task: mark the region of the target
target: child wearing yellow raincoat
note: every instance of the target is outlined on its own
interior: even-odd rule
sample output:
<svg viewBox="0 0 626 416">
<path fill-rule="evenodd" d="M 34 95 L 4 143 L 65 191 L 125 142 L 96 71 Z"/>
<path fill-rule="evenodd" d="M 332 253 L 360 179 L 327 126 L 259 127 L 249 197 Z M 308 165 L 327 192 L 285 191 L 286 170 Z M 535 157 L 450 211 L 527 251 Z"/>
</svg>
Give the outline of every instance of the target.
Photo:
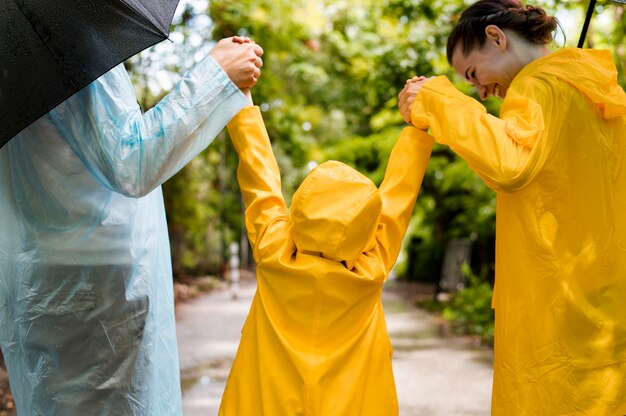
<svg viewBox="0 0 626 416">
<path fill-rule="evenodd" d="M 392 150 L 384 180 L 379 189 L 366 177 L 340 162 L 331 161 L 321 164 L 311 171 L 294 195 L 290 210 L 286 207 L 281 191 L 280 172 L 258 107 L 246 107 L 228 125 L 233 144 L 239 156 L 238 178 L 246 209 L 245 221 L 257 268 L 258 287 L 242 332 L 241 342 L 223 395 L 219 415 L 224 416 L 368 416 L 391 416 L 399 414 L 391 361 L 392 350 L 388 336 L 380 297 L 383 284 L 398 255 L 430 155 L 433 139 L 426 132 L 407 126 Z"/>
</svg>

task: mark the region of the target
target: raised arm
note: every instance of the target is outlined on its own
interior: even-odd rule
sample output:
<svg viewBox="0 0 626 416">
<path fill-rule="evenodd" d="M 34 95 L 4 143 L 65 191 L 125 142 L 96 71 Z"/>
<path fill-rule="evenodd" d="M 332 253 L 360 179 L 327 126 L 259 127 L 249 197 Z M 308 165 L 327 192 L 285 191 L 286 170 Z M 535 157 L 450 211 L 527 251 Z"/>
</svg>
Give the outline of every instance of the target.
<svg viewBox="0 0 626 416">
<path fill-rule="evenodd" d="M 141 197 L 160 185 L 179 170 L 201 151 L 206 148 L 234 115 L 248 102 L 230 77 L 244 85 L 252 85 L 258 74 L 258 57 L 252 44 L 238 44 L 227 39 L 220 42 L 212 51 L 213 55 L 207 57 L 186 73 L 170 93 L 155 106 L 144 114 L 137 103 L 135 93 L 127 72 L 121 64 L 101 77 L 50 112 L 50 117 L 73 150 L 102 185 L 116 192 L 133 197 Z M 237 72 L 238 67 L 246 67 L 250 82 L 245 84 L 245 72 Z"/>
<path fill-rule="evenodd" d="M 288 212 L 282 195 L 280 173 L 259 108 L 250 106 L 243 109 L 228 123 L 228 128 L 234 148 L 239 156 L 239 163 L 237 175 L 246 210 L 245 219 L 249 240 L 254 252 L 255 258 L 258 262 L 267 249 L 271 249 L 272 243 L 285 236 L 285 227 L 289 226 Z"/>
<path fill-rule="evenodd" d="M 402 132 L 390 155 L 384 179 L 379 188 L 383 202 L 382 212 L 376 236 L 378 243 L 378 249 L 388 272 L 395 262 L 399 253 L 404 235 L 408 226 L 419 190 L 425 173 L 432 149 L 434 138 L 425 132 L 413 127 L 405 127 Z"/>
<path fill-rule="evenodd" d="M 430 128 L 437 142 L 447 145 L 467 162 L 470 167 L 494 190 L 512 191 L 524 187 L 542 167 L 551 144 L 546 138 L 547 127 L 544 123 L 544 113 L 552 114 L 553 125 L 559 125 L 553 121 L 563 116 L 557 109 L 551 107 L 552 103 L 558 102 L 547 84 L 541 80 L 527 77 L 521 82 L 512 83 L 500 112 L 500 118 L 488 114 L 484 106 L 457 90 L 446 77 L 440 76 L 425 81 L 417 94 L 410 110 L 411 123 L 419 128 Z"/>
</svg>

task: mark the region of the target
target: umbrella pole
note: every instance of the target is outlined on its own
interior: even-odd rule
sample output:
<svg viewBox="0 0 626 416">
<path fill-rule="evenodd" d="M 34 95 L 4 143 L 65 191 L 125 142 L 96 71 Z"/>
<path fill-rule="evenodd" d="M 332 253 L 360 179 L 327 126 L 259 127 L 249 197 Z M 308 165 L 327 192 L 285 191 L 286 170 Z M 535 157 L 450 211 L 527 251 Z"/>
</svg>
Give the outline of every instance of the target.
<svg viewBox="0 0 626 416">
<path fill-rule="evenodd" d="M 590 0 L 589 7 L 588 7 L 586 15 L 585 20 L 580 37 L 578 44 L 578 48 L 582 48 L 584 44 L 586 36 L 592 15 L 595 8 L 596 2 L 596 0 Z"/>
</svg>

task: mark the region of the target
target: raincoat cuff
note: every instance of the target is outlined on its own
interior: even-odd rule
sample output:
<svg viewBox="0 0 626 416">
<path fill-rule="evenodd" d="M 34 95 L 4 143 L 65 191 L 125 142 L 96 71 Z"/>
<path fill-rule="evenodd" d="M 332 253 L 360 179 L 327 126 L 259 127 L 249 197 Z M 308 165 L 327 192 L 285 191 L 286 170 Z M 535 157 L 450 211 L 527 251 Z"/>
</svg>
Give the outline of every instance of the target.
<svg viewBox="0 0 626 416">
<path fill-rule="evenodd" d="M 254 131 L 265 124 L 264 123 L 259 106 L 252 106 L 248 105 L 239 111 L 230 121 L 227 125 L 233 145 L 238 153 L 239 154 L 243 145 L 241 143 L 242 139 L 248 137 L 250 135 L 242 134 L 237 134 L 236 132 L 251 128 Z"/>
<path fill-rule="evenodd" d="M 240 110 L 237 115 L 235 115 L 228 124 L 228 128 L 235 127 L 240 123 L 250 123 L 257 124 L 261 116 L 260 107 L 255 105 L 248 105 Z"/>
<path fill-rule="evenodd" d="M 242 106 L 248 103 L 248 101 L 246 97 L 236 85 L 228 76 L 219 63 L 212 56 L 208 55 L 193 68 L 194 74 L 198 67 L 200 76 L 207 80 L 212 80 L 223 87 L 227 95 L 234 94 L 238 96 L 238 101 L 241 101 L 240 106 Z M 212 84 L 210 82 L 206 82 L 207 86 Z"/>
<path fill-rule="evenodd" d="M 417 147 L 427 150 L 431 149 L 435 141 L 434 137 L 422 129 L 417 128 L 413 126 L 408 126 L 403 129 L 402 134 L 403 136 L 407 136 L 417 141 Z"/>
<path fill-rule="evenodd" d="M 418 129 L 425 130 L 432 128 L 435 121 L 432 113 L 432 109 L 428 104 L 432 99 L 432 97 L 448 97 L 458 92 L 449 80 L 444 76 L 438 76 L 425 82 L 415 98 L 415 100 L 411 108 L 411 124 Z"/>
</svg>

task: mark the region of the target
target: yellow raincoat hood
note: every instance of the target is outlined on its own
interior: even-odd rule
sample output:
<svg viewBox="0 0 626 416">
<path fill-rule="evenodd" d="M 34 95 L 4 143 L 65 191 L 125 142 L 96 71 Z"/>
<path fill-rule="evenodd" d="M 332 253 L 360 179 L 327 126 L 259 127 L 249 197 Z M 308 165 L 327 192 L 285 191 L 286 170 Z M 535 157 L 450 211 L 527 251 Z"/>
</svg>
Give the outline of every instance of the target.
<svg viewBox="0 0 626 416">
<path fill-rule="evenodd" d="M 568 84 L 578 90 L 593 102 L 600 110 L 605 120 L 626 115 L 626 95 L 621 87 L 617 83 L 617 73 L 609 51 L 603 50 L 584 50 L 576 48 L 567 48 L 551 54 L 548 59 L 541 59 L 533 62 L 525 67 L 516 78 L 522 80 L 526 74 L 531 74 L 538 70 Z M 593 65 L 588 64 L 593 61 Z"/>
<path fill-rule="evenodd" d="M 372 242 L 382 207 L 382 201 L 378 189 L 371 180 L 352 168 L 338 161 L 328 161 L 316 167 L 309 173 L 293 196 L 290 212 L 293 240 L 299 252 L 312 254 L 319 253 L 326 259 L 345 262 L 348 269 L 352 268 L 357 258 L 365 251 L 366 245 Z"/>
<path fill-rule="evenodd" d="M 617 71 L 608 52 L 565 48 L 531 62 L 514 79 L 503 102 L 499 118 L 489 114 L 481 104 L 459 92 L 444 76 L 429 80 L 418 93 L 411 111 L 412 123 L 421 128 L 429 126 L 437 141 L 450 146 L 497 194 L 496 217 L 496 273 L 493 303 L 495 310 L 494 374 L 492 404 L 492 416 L 525 416 L 534 415 L 571 416 L 578 415 L 609 416 L 626 415 L 626 214 L 626 95 L 617 82 Z"/>
</svg>

